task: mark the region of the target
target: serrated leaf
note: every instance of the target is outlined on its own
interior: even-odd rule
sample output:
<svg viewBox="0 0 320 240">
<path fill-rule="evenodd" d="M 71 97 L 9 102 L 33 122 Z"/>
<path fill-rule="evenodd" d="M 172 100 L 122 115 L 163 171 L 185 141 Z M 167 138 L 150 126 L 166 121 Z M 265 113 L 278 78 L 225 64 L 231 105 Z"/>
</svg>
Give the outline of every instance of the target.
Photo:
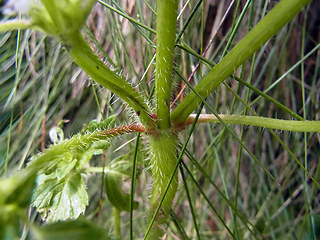
<svg viewBox="0 0 320 240">
<path fill-rule="evenodd" d="M 102 154 L 105 149 L 110 145 L 105 134 L 102 132 L 96 131 L 112 127 L 115 121 L 115 116 L 112 116 L 100 123 L 93 122 L 91 128 L 92 132 L 86 130 L 85 133 L 78 134 L 69 139 L 64 140 L 54 145 L 52 145 L 42 153 L 32 158 L 28 168 L 38 168 L 37 186 L 33 195 L 32 206 L 36 207 L 37 211 L 41 213 L 42 218 L 50 222 L 61 220 L 74 219 L 84 212 L 85 208 L 88 203 L 88 197 L 82 175 L 80 174 L 94 154 Z"/>
<path fill-rule="evenodd" d="M 81 214 L 85 211 L 86 206 L 88 203 L 88 197 L 83 178 L 80 173 L 74 173 L 67 177 L 62 179 L 48 177 L 41 175 L 40 177 L 42 184 L 38 185 L 34 193 L 32 205 L 36 207 L 38 211 L 42 213 L 42 217 L 48 221 L 48 222 L 52 222 L 60 220 L 75 219 Z"/>
<path fill-rule="evenodd" d="M 70 139 L 66 139 L 61 141 L 57 144 L 50 145 L 44 152 L 37 155 L 33 156 L 28 166 L 28 167 L 40 169 L 38 172 L 48 174 L 58 168 L 60 168 L 58 165 L 60 161 L 67 162 L 74 159 L 78 159 L 77 167 L 83 167 L 87 162 L 82 160 L 89 160 L 93 154 L 100 154 L 101 150 L 105 150 L 109 145 L 108 138 L 113 136 L 101 131 L 114 126 L 116 116 L 111 116 L 100 123 L 94 128 L 90 127 L 91 132 L 85 127 L 81 133 L 75 135 Z M 87 154 L 85 158 L 83 158 L 83 154 Z"/>
<path fill-rule="evenodd" d="M 90 239 L 99 240 L 111 240 L 102 228 L 100 228 L 87 220 L 82 218 L 76 220 L 61 222 L 59 222 L 48 224 L 40 228 L 36 233 L 35 238 L 41 240 L 80 240 L 86 240 Z"/>
</svg>

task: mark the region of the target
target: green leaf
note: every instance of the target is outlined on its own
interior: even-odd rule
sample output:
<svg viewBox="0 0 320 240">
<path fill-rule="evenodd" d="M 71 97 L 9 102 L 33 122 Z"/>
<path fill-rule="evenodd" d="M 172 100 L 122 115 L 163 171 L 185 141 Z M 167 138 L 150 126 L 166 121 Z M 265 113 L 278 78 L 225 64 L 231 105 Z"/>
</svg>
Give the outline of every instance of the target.
<svg viewBox="0 0 320 240">
<path fill-rule="evenodd" d="M 113 127 L 115 120 L 115 116 L 111 116 L 103 121 L 103 122 L 96 125 L 98 129 L 93 129 L 91 125 L 90 129 L 91 131 L 86 130 L 87 126 L 85 124 L 84 130 L 80 133 L 75 135 L 71 138 L 62 140 L 57 144 L 50 145 L 44 152 L 32 157 L 31 161 L 28 166 L 35 169 L 39 169 L 41 171 L 45 171 L 47 175 L 53 170 L 57 168 L 61 168 L 57 165 L 61 162 L 67 162 L 75 158 L 79 160 L 82 163 L 77 165 L 78 168 L 84 167 L 87 162 L 82 160 L 89 160 L 92 154 L 100 154 L 101 150 L 105 150 L 109 145 L 108 138 L 115 136 L 105 131 L 98 131 L 100 130 Z M 87 157 L 83 157 L 85 153 Z"/>
<path fill-rule="evenodd" d="M 123 210 L 129 212 L 130 210 L 130 195 L 126 193 L 122 190 L 123 174 L 122 176 L 121 172 L 125 174 L 126 170 L 128 170 L 128 167 L 132 165 L 132 164 L 127 161 L 123 160 L 119 160 L 121 161 L 115 161 L 111 162 L 110 167 L 109 165 L 110 170 L 117 170 L 115 171 L 108 171 L 106 174 L 105 181 L 106 193 L 109 200 L 113 206 L 120 210 Z M 134 202 L 133 205 L 133 209 L 137 209 L 138 207 L 138 202 Z"/>
<path fill-rule="evenodd" d="M 5 178 L 0 180 L 0 239 L 19 239 L 18 237 L 20 226 L 20 220 L 23 219 L 27 208 L 30 204 L 32 192 L 35 185 L 35 175 L 34 171 L 22 170 L 24 171 L 17 172 L 17 174 L 9 178 Z"/>
<path fill-rule="evenodd" d="M 14 204 L 20 208 L 27 208 L 30 202 L 35 180 L 35 172 L 29 170 L 19 171 L 14 175 L 8 178 L 0 179 L 0 207 L 5 205 Z"/>
<path fill-rule="evenodd" d="M 80 219 L 68 221 L 60 222 L 53 223 L 45 225 L 35 232 L 35 239 L 48 240 L 71 240 L 69 239 L 76 240 L 86 240 L 90 239 L 99 240 L 106 240 L 110 239 L 102 228 L 100 228 L 89 221 L 85 220 L 84 218 L 80 218 Z"/>
<path fill-rule="evenodd" d="M 16 240 L 20 239 L 19 234 L 19 229 L 20 225 L 18 219 L 14 225 L 12 222 L 9 224 L 3 224 L 1 221 L 0 226 L 0 239 L 3 240 Z"/>
<path fill-rule="evenodd" d="M 111 144 L 107 141 L 107 137 L 100 132 L 106 128 L 113 127 L 115 120 L 115 116 L 112 116 L 100 123 L 94 121 L 80 134 L 75 135 L 72 139 L 60 141 L 58 144 L 52 145 L 44 152 L 34 157 L 28 167 L 29 168 L 38 170 L 37 186 L 34 192 L 32 202 L 32 206 L 36 207 L 41 214 L 43 219 L 52 222 L 60 220 L 74 219 L 84 212 L 88 201 L 88 197 L 82 174 L 81 173 L 92 156 L 96 154 L 102 154 L 105 149 Z"/>
<path fill-rule="evenodd" d="M 117 115 L 113 115 L 111 116 L 100 122 L 99 122 L 95 119 L 91 121 L 90 122 L 88 125 L 86 123 L 84 126 L 82 133 L 93 132 L 99 130 L 105 130 L 113 127 L 116 119 Z"/>
<path fill-rule="evenodd" d="M 79 173 L 72 173 L 63 178 L 59 178 L 53 173 L 49 175 L 42 174 L 38 178 L 38 186 L 35 191 L 32 204 L 33 206 L 37 207 L 37 210 L 42 213 L 42 217 L 48 221 L 48 222 L 52 222 L 60 220 L 75 219 L 81 214 L 85 211 L 86 206 L 88 203 L 88 197 L 82 175 Z"/>
</svg>

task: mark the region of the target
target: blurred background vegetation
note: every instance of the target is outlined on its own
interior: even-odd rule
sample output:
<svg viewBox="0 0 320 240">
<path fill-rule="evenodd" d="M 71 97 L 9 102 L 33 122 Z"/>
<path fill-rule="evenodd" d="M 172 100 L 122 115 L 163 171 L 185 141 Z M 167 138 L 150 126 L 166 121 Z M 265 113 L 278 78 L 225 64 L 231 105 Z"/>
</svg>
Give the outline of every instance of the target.
<svg viewBox="0 0 320 240">
<path fill-rule="evenodd" d="M 168 239 L 196 239 L 198 233 L 202 239 L 231 239 L 226 227 L 230 228 L 235 238 L 244 239 L 320 239 L 320 192 L 297 163 L 294 157 L 303 164 L 319 183 L 320 171 L 319 162 L 320 150 L 318 133 L 298 133 L 274 131 L 274 135 L 268 130 L 255 127 L 230 126 L 263 165 L 275 177 L 276 182 L 246 153 L 228 131 L 218 124 L 203 124 L 197 126 L 191 138 L 184 161 L 186 167 L 180 175 L 180 189 L 175 199 L 168 230 Z M 63 46 L 55 40 L 38 32 L 27 30 L 8 32 L 0 36 L 0 172 L 3 177 L 24 167 L 30 158 L 51 144 L 48 132 L 62 120 L 65 137 L 69 138 L 80 131 L 84 124 L 94 119 L 100 120 L 114 114 L 118 115 L 118 126 L 137 120 L 121 99 L 92 82 L 69 58 Z M 320 120 L 319 102 L 320 98 L 319 50 L 320 36 L 320 2 L 315 0 L 257 52 L 255 57 L 236 70 L 235 75 L 259 89 L 308 120 Z M 173 109 L 189 91 L 181 79 L 181 75 L 194 85 L 208 72 L 211 62 L 218 62 L 224 51 L 232 48 L 278 1 L 263 0 L 249 1 L 215 0 L 197 1 L 180 1 L 180 14 L 177 28 L 179 33 L 186 22 L 190 21 L 175 51 L 175 84 L 172 97 Z M 153 84 L 155 35 L 152 31 L 156 26 L 155 1 L 122 0 L 118 1 L 99 1 L 90 16 L 83 32 L 93 49 L 105 63 L 126 77 L 146 98 L 150 95 Z M 292 119 L 292 117 L 236 80 L 230 78 L 206 100 L 221 114 L 252 114 L 242 102 L 247 102 L 258 115 L 282 119 Z M 85 216 L 113 233 L 112 208 L 104 193 L 100 194 L 103 189 L 101 173 L 87 173 L 87 184 L 90 200 Z M 134 216 L 134 239 L 142 238 L 148 217 L 146 211 L 150 187 L 150 177 L 145 168 L 148 151 L 139 151 L 139 177 L 136 187 L 136 197 L 140 205 Z M 112 145 L 104 155 L 95 157 L 89 165 L 100 167 L 120 159 L 133 160 L 136 135 L 126 135 L 112 140 Z M 122 239 L 128 239 L 128 213 L 122 213 Z M 221 193 L 233 203 L 244 217 L 240 219 Z M 34 209 L 30 209 L 29 217 L 40 224 L 40 219 Z M 237 27 L 240 13 L 247 7 L 246 12 Z M 227 44 L 234 29 L 236 33 L 226 49 Z M 196 218 L 191 216 L 190 202 L 193 206 Z M 141 26 L 127 19 L 128 16 L 139 22 Z M 22 239 L 28 237 L 27 231 L 22 231 Z M 200 61 L 199 55 L 203 55 L 207 62 Z M 184 133 L 179 140 L 184 143 Z M 311 51 L 311 55 L 301 61 Z M 185 93 L 179 94 L 183 88 Z M 146 145 L 143 139 L 141 145 Z"/>
</svg>

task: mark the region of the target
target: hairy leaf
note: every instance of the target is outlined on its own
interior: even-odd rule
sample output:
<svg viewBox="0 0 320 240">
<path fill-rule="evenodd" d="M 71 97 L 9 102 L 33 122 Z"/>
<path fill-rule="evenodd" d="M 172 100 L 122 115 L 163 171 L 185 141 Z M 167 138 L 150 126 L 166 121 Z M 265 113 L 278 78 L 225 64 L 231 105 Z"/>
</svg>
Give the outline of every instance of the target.
<svg viewBox="0 0 320 240">
<path fill-rule="evenodd" d="M 114 116 L 111 116 L 101 122 L 99 122 L 95 119 L 91 121 L 90 122 L 89 124 L 85 124 L 83 129 L 82 132 L 82 133 L 93 132 L 99 130 L 105 130 L 109 128 L 111 127 L 109 126 L 113 126 L 116 119 L 116 115 L 112 115 Z"/>
<path fill-rule="evenodd" d="M 68 140 L 64 140 L 57 144 L 50 146 L 45 152 L 34 157 L 28 167 L 31 169 L 36 168 L 38 171 L 37 186 L 34 192 L 32 202 L 32 206 L 36 207 L 41 214 L 42 218 L 50 222 L 61 220 L 74 219 L 84 212 L 88 201 L 88 197 L 82 173 L 86 165 L 93 155 L 102 153 L 109 145 L 107 140 L 107 136 L 99 133 L 102 129 L 112 127 L 114 124 L 115 117 L 113 116 L 100 123 L 89 124 L 90 128 Z"/>
<path fill-rule="evenodd" d="M 43 218 L 50 222 L 61 220 L 73 219 L 77 218 L 80 214 L 84 212 L 87 204 L 88 204 L 88 197 L 83 179 L 83 178 L 80 173 L 70 174 L 63 178 L 60 178 L 53 176 L 54 174 L 48 176 L 44 175 L 40 175 L 38 179 L 38 186 L 35 191 L 32 205 L 36 207 L 38 211 L 42 213 Z"/>
</svg>

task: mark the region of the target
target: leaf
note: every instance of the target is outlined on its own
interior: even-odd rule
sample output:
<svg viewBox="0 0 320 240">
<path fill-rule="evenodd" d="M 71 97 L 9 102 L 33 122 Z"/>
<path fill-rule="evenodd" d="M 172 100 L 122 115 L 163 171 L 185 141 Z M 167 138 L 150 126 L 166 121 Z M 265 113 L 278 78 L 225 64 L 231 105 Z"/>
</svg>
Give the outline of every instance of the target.
<svg viewBox="0 0 320 240">
<path fill-rule="evenodd" d="M 3 240 L 16 240 L 20 239 L 19 232 L 19 226 L 20 228 L 19 222 L 17 219 L 15 224 L 12 223 L 12 222 L 9 224 L 4 224 L 0 222 L 0 239 Z"/>
<path fill-rule="evenodd" d="M 80 219 L 61 222 L 58 222 L 45 225 L 35 232 L 35 238 L 41 240 L 71 240 L 69 239 L 76 240 L 86 240 L 90 239 L 99 240 L 111 240 L 102 228 L 100 228 L 89 221 L 82 218 L 78 218 Z"/>
<path fill-rule="evenodd" d="M 47 220 L 48 222 L 52 222 L 60 220 L 75 219 L 81 214 L 85 211 L 86 206 L 88 203 L 88 197 L 83 178 L 80 173 L 73 173 L 64 178 L 60 178 L 60 179 L 56 177 L 52 178 L 52 175 L 47 176 L 45 175 L 40 175 L 38 185 L 34 193 L 32 205 L 36 207 L 38 211 L 42 213 L 42 218 Z"/>
<path fill-rule="evenodd" d="M 86 130 L 70 139 L 61 141 L 57 144 L 50 146 L 45 152 L 33 157 L 31 162 L 27 168 L 38 168 L 37 186 L 34 192 L 32 200 L 32 206 L 36 207 L 37 211 L 41 213 L 42 219 L 52 222 L 60 220 L 74 219 L 84 212 L 88 201 L 88 197 L 82 174 L 81 173 L 94 154 L 102 154 L 105 149 L 110 145 L 107 139 L 104 135 L 99 135 L 101 130 L 114 126 L 115 116 L 111 116 L 101 123 L 94 122 L 91 131 Z"/>
<path fill-rule="evenodd" d="M 119 209 L 119 210 L 123 210 L 129 212 L 130 210 L 130 194 L 125 193 L 122 189 L 122 175 L 115 171 L 108 171 L 106 174 L 105 181 L 106 193 L 108 198 L 112 205 Z M 113 161 L 110 165 L 110 169 L 112 170 L 116 169 L 123 172 L 128 169 L 128 161 L 123 161 L 119 160 L 121 161 Z M 133 202 L 133 209 L 137 209 L 138 207 L 138 202 Z"/>
<path fill-rule="evenodd" d="M 16 174 L 8 178 L 0 179 L 0 207 L 5 205 L 14 204 L 20 208 L 24 208 L 28 207 L 31 199 L 32 193 L 35 183 L 35 172 L 29 170 L 25 170 L 17 172 Z"/>
<path fill-rule="evenodd" d="M 101 150 L 105 150 L 109 146 L 108 139 L 109 137 L 113 137 L 113 135 L 108 135 L 108 133 L 101 131 L 107 128 L 113 128 L 115 121 L 115 116 L 111 116 L 103 121 L 102 123 L 98 123 L 97 128 L 91 128 L 88 130 L 86 126 L 82 132 L 73 136 L 72 138 L 63 140 L 60 139 L 58 144 L 54 144 L 49 146 L 44 152 L 37 155 L 33 156 L 27 167 L 37 168 L 41 172 L 49 172 L 57 168 L 57 164 L 62 161 L 64 162 L 69 161 L 73 159 L 83 160 L 83 155 L 87 154 L 86 160 L 90 160 L 89 156 L 92 156 L 92 154 L 100 154 Z M 87 163 L 81 162 L 81 165 L 77 164 L 78 167 L 82 167 Z M 95 149 L 97 151 L 90 152 L 91 155 L 88 154 L 88 151 Z"/>
<path fill-rule="evenodd" d="M 113 115 L 105 119 L 101 122 L 99 122 L 95 119 L 89 122 L 91 123 L 87 124 L 89 125 L 85 124 L 83 129 L 81 133 L 92 132 L 99 130 L 105 130 L 113 127 L 116 119 L 117 115 Z"/>
<path fill-rule="evenodd" d="M 24 170 L 18 172 L 14 175 L 8 178 L 1 179 L 0 182 L 0 239 L 19 239 L 18 235 L 19 233 L 21 216 L 24 216 L 26 209 L 29 205 L 31 200 L 32 192 L 35 185 L 35 171 L 30 171 Z M 24 218 L 21 219 L 25 220 Z"/>
</svg>

